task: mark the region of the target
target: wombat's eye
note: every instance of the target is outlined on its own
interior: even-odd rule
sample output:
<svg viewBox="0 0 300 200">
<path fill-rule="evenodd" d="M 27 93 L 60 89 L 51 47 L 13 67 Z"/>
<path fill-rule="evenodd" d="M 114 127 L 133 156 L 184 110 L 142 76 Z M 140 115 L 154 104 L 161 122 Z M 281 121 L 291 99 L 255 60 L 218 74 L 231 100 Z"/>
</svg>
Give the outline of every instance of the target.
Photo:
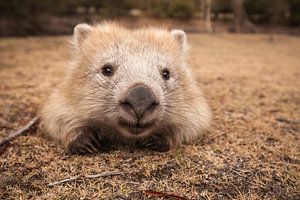
<svg viewBox="0 0 300 200">
<path fill-rule="evenodd" d="M 169 80 L 170 76 L 170 71 L 169 70 L 165 68 L 164 70 L 163 68 L 162 75 L 163 79 L 165 80 Z"/>
<path fill-rule="evenodd" d="M 114 74 L 114 70 L 113 66 L 109 64 L 105 64 L 102 68 L 102 74 L 105 76 L 112 76 Z"/>
</svg>

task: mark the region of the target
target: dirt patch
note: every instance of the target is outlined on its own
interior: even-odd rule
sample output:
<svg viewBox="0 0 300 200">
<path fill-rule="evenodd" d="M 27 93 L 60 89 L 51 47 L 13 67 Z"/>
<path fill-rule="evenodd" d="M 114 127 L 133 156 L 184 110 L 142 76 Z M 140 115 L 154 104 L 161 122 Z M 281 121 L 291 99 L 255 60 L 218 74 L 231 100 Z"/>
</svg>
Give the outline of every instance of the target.
<svg viewBox="0 0 300 200">
<path fill-rule="evenodd" d="M 67 156 L 59 145 L 45 139 L 39 130 L 18 138 L 0 150 L 0 199 L 32 198 L 47 199 L 96 199 L 155 199 L 144 194 L 145 189 L 177 194 L 193 199 L 297 199 L 300 195 L 300 144 L 299 140 L 300 112 L 300 66 L 300 38 L 291 36 L 273 35 L 271 41 L 268 35 L 192 34 L 188 37 L 192 46 L 190 61 L 195 75 L 207 98 L 214 114 L 212 127 L 208 134 L 193 144 L 184 146 L 177 150 L 162 154 L 143 150 L 134 150 L 120 147 L 111 152 L 89 156 Z M 53 88 L 61 82 L 70 58 L 68 37 L 32 37 L 13 39 L 0 39 L 0 137 L 4 137 L 12 131 L 25 124 L 36 115 L 40 106 Z M 122 175 L 96 179 L 80 180 L 48 188 L 48 183 L 77 175 L 100 173 L 106 171 L 121 171 Z"/>
</svg>

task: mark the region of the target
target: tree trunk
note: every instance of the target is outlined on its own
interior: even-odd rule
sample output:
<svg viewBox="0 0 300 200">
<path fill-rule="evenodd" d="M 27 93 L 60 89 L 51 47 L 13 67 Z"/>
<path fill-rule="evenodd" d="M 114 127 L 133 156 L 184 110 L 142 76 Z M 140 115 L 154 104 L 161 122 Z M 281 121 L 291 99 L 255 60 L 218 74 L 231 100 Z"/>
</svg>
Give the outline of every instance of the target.
<svg viewBox="0 0 300 200">
<path fill-rule="evenodd" d="M 235 19 L 235 23 L 234 28 L 236 32 L 241 32 L 243 24 L 244 18 L 244 8 L 243 6 L 244 0 L 233 0 L 233 4 Z"/>
<path fill-rule="evenodd" d="M 203 16 L 205 21 L 205 25 L 206 31 L 210 33 L 213 32 L 211 20 L 211 2 L 213 1 L 209 0 L 204 0 L 200 2 L 200 5 L 203 10 L 202 9 L 203 13 Z"/>
<path fill-rule="evenodd" d="M 244 0 L 233 0 L 233 6 L 235 18 L 234 27 L 234 31 L 237 32 L 241 32 L 244 30 L 252 32 L 257 32 L 256 27 L 249 21 L 245 11 L 244 8 Z"/>
</svg>

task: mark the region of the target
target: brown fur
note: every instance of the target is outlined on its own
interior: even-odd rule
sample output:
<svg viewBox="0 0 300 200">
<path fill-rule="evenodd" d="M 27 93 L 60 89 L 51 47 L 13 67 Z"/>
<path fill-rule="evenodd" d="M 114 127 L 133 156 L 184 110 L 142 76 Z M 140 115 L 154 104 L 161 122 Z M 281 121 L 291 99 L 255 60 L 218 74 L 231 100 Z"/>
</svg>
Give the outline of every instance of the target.
<svg viewBox="0 0 300 200">
<path fill-rule="evenodd" d="M 191 74 L 186 62 L 187 51 L 186 36 L 183 31 L 177 30 L 170 32 L 166 30 L 150 28 L 134 30 L 130 30 L 111 23 L 104 23 L 93 27 L 85 24 L 77 25 L 74 30 L 74 54 L 73 63 L 61 86 L 47 99 L 41 113 L 43 126 L 49 136 L 63 144 L 69 152 L 80 153 L 93 152 L 111 143 L 126 143 L 144 146 L 160 151 L 164 151 L 192 141 L 198 137 L 208 128 L 211 116 L 208 106 Z M 150 87 L 161 102 L 156 115 L 150 116 L 155 120 L 155 124 L 140 135 L 134 135 L 127 131 L 118 124 L 118 120 L 121 114 L 118 101 L 132 85 L 140 82 Z M 103 77 L 100 72 L 103 65 L 109 62 L 116 66 L 115 74 L 112 78 Z M 161 79 L 161 70 L 166 67 L 170 69 L 171 77 L 168 82 Z"/>
</svg>

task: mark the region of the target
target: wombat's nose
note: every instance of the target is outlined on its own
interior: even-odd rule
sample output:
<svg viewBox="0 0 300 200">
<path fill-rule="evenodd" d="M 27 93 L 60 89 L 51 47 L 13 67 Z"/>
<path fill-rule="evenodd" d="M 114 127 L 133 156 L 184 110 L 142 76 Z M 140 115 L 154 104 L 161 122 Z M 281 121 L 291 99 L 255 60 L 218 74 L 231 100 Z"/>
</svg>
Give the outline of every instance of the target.
<svg viewBox="0 0 300 200">
<path fill-rule="evenodd" d="M 159 104 L 155 97 L 153 93 L 150 89 L 143 85 L 137 85 L 129 89 L 128 94 L 123 101 L 120 102 L 122 107 L 126 112 L 130 114 L 134 114 L 138 119 L 140 119 L 144 116 L 147 111 L 152 112 L 158 105 Z"/>
</svg>

